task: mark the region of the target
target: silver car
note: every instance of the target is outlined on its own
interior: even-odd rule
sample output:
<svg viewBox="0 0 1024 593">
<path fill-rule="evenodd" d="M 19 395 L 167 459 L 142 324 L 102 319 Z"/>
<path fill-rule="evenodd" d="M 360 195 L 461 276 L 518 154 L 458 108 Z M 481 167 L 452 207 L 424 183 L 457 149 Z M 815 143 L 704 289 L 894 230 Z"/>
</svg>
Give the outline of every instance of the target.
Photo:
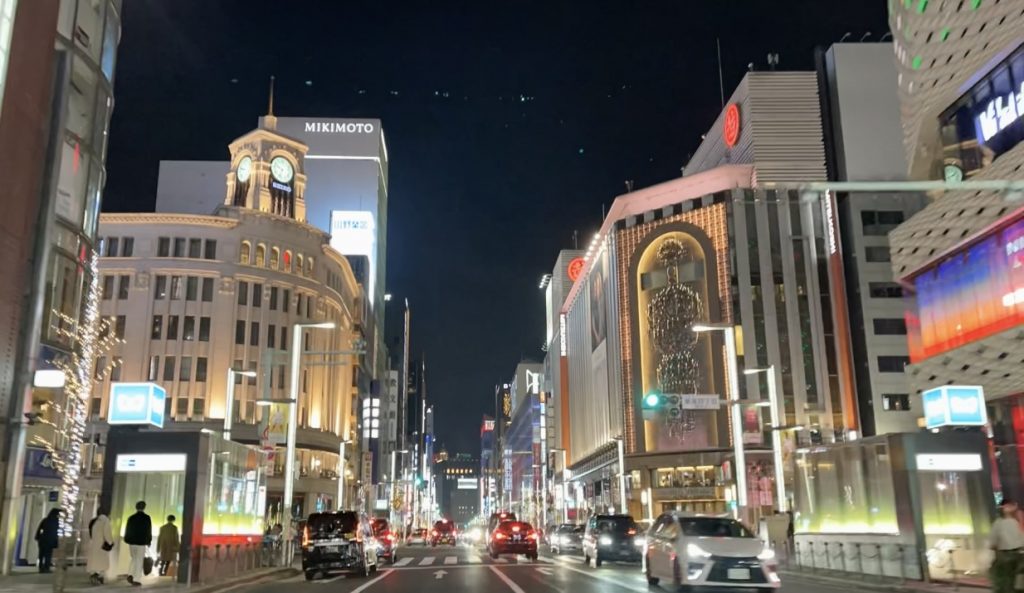
<svg viewBox="0 0 1024 593">
<path fill-rule="evenodd" d="M 567 552 L 579 552 L 582 548 L 582 540 L 585 528 L 581 525 L 563 524 L 557 527 L 549 537 L 549 547 L 552 554 L 558 555 Z"/>
<path fill-rule="evenodd" d="M 649 584 L 653 586 L 663 581 L 678 588 L 709 587 L 760 588 L 776 588 L 780 586 L 774 553 L 758 538 L 739 522 L 729 517 L 705 516 L 679 512 L 670 512 L 661 515 L 655 522 L 648 534 L 644 556 L 645 572 Z"/>
</svg>

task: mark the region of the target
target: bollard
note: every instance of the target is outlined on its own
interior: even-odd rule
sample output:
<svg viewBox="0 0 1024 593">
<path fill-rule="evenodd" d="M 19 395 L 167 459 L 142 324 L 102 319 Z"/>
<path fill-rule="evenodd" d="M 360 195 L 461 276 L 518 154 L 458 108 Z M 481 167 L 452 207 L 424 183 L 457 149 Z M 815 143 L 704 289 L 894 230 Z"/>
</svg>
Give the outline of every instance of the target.
<svg viewBox="0 0 1024 593">
<path fill-rule="evenodd" d="M 865 576 L 863 564 L 863 557 L 860 542 L 856 542 L 855 545 L 856 553 L 858 564 L 858 573 L 863 580 Z"/>
<path fill-rule="evenodd" d="M 955 591 L 959 589 L 958 584 L 957 574 L 955 569 L 954 556 L 954 549 L 948 549 L 949 559 L 949 570 L 953 583 L 953 587 Z"/>
<path fill-rule="evenodd" d="M 846 560 L 846 554 L 844 545 L 843 541 L 839 543 L 840 552 L 840 556 L 841 564 L 840 562 L 842 572 L 847 573 Z"/>
<path fill-rule="evenodd" d="M 830 571 L 831 567 L 831 558 L 829 550 L 829 542 L 824 542 L 824 547 L 825 569 Z"/>
<path fill-rule="evenodd" d="M 897 546 L 898 557 L 900 569 L 900 580 L 902 584 L 906 581 L 905 570 L 905 562 L 904 549 L 902 544 Z"/>
<path fill-rule="evenodd" d="M 817 565 L 816 564 L 816 554 L 814 545 L 815 543 L 813 540 L 807 543 L 810 548 L 810 568 L 812 572 L 816 572 Z"/>
</svg>

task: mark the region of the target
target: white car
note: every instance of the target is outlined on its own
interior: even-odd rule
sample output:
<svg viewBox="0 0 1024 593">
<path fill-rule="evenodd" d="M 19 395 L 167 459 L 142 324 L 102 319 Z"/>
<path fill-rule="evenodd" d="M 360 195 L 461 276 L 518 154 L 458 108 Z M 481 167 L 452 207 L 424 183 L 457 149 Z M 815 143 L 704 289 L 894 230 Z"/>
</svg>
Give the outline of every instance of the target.
<svg viewBox="0 0 1024 593">
<path fill-rule="evenodd" d="M 702 515 L 680 512 L 669 512 L 658 517 L 648 533 L 644 555 L 645 573 L 649 584 L 654 586 L 663 581 L 678 588 L 688 589 L 696 587 L 775 588 L 780 586 L 774 552 L 744 526 L 732 518 Z"/>
</svg>

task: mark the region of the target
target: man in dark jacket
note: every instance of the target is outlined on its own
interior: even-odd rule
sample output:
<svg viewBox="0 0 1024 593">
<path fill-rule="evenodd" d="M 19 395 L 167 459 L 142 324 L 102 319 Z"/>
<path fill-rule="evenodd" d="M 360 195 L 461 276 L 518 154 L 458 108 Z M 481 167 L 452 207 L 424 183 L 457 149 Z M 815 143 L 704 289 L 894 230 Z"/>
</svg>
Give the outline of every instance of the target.
<svg viewBox="0 0 1024 593">
<path fill-rule="evenodd" d="M 48 514 L 39 524 L 35 538 L 37 542 L 39 551 L 39 573 L 49 573 L 52 567 L 52 560 L 53 550 L 57 548 L 59 544 L 59 523 L 60 509 L 54 507 Z"/>
<path fill-rule="evenodd" d="M 139 501 L 136 505 L 136 512 L 127 519 L 124 538 L 125 543 L 129 545 L 130 559 L 128 582 L 133 586 L 141 586 L 141 580 L 143 576 L 143 565 L 147 548 L 152 544 L 152 525 L 151 518 L 144 511 L 147 504 L 143 501 Z"/>
</svg>

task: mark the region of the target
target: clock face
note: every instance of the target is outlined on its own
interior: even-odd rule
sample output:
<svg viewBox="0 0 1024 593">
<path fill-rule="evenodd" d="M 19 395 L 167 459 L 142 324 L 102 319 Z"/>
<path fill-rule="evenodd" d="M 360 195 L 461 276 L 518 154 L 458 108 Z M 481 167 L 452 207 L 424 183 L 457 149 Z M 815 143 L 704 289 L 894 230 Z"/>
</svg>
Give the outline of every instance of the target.
<svg viewBox="0 0 1024 593">
<path fill-rule="evenodd" d="M 270 167 L 272 175 L 276 180 L 282 183 L 288 183 L 292 180 L 294 173 L 291 163 L 284 157 L 279 156 L 272 159 L 270 163 Z"/>
<path fill-rule="evenodd" d="M 238 181 L 244 183 L 249 179 L 252 168 L 252 158 L 246 155 L 239 163 L 236 170 L 236 176 Z"/>
<path fill-rule="evenodd" d="M 963 172 L 961 168 L 954 164 L 944 165 L 944 177 L 947 182 L 960 182 L 963 178 Z"/>
</svg>

